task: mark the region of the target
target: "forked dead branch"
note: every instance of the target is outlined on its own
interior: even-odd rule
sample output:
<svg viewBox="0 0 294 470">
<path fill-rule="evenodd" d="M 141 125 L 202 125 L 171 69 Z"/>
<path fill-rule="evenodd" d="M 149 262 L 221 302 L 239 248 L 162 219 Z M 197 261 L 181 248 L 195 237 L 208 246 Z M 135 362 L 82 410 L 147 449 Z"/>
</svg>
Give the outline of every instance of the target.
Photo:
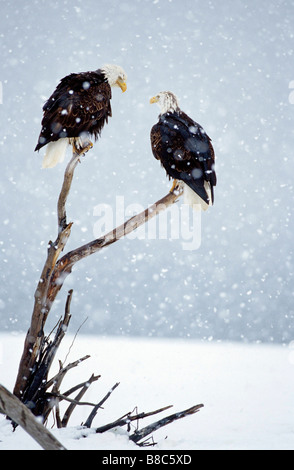
<svg viewBox="0 0 294 470">
<path fill-rule="evenodd" d="M 181 185 L 145 210 L 132 217 L 123 224 L 98 238 L 63 255 L 62 254 L 71 233 L 72 222 L 67 223 L 66 203 L 70 190 L 75 170 L 82 156 L 90 148 L 85 148 L 79 153 L 75 152 L 66 168 L 62 188 L 58 199 L 57 212 L 58 225 L 56 241 L 48 243 L 47 257 L 35 292 L 34 306 L 30 325 L 25 340 L 17 377 L 13 393 L 24 404 L 30 409 L 34 415 L 41 416 L 44 422 L 54 408 L 57 427 L 66 426 L 75 406 L 87 404 L 93 408 L 84 426 L 90 427 L 94 417 L 103 404 L 118 385 L 117 383 L 105 397 L 96 404 L 80 401 L 89 385 L 100 377 L 92 375 L 89 380 L 65 392 L 60 393 L 60 385 L 67 372 L 89 357 L 84 357 L 74 363 L 66 365 L 60 363 L 60 370 L 53 378 L 49 379 L 49 372 L 59 346 L 65 334 L 71 317 L 70 310 L 72 291 L 68 293 L 64 316 L 57 326 L 53 340 L 45 336 L 45 326 L 47 318 L 58 293 L 62 287 L 66 278 L 71 272 L 74 265 L 79 261 L 91 255 L 116 242 L 172 205 L 182 193 Z M 130 435 L 130 439 L 137 443 L 153 431 L 175 420 L 198 411 L 204 405 L 196 405 L 188 410 L 172 415 L 157 422 Z M 153 412 L 134 415 L 130 413 L 105 427 L 105 430 L 120 426 L 127 425 L 134 419 L 138 420 L 166 409 L 166 408 Z M 59 401 L 66 400 L 71 402 L 62 419 L 60 416 Z M 73 392 L 80 391 L 73 399 L 69 397 Z M 104 431 L 98 428 L 97 433 Z"/>
</svg>

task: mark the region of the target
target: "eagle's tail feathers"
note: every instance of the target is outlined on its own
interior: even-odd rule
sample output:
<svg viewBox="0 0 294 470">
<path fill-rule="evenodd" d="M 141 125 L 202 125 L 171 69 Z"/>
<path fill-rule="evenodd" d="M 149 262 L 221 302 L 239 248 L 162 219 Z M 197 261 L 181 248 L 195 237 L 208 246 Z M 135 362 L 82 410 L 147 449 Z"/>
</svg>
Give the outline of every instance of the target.
<svg viewBox="0 0 294 470">
<path fill-rule="evenodd" d="M 58 163 L 62 163 L 65 157 L 67 146 L 68 148 L 69 141 L 68 143 L 68 138 L 62 138 L 58 140 L 57 141 L 48 143 L 46 147 L 46 152 L 43 160 L 42 167 L 43 168 L 52 168 Z"/>
<path fill-rule="evenodd" d="M 210 184 L 205 181 L 204 184 L 204 189 L 206 194 L 206 198 L 208 195 L 209 203 L 206 203 L 200 195 L 198 194 L 186 184 L 184 186 L 184 203 L 189 205 L 195 210 L 203 210 L 203 211 L 207 210 L 210 205 L 212 205 L 212 201 L 210 188 Z"/>
</svg>

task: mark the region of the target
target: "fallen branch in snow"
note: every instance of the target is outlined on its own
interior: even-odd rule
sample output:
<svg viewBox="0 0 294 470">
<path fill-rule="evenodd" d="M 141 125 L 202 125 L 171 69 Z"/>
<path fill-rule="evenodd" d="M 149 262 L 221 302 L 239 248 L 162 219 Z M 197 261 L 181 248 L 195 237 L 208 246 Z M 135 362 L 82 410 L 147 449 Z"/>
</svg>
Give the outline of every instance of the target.
<svg viewBox="0 0 294 470">
<path fill-rule="evenodd" d="M 205 405 L 201 404 L 192 407 L 186 410 L 179 412 L 173 414 L 166 417 L 139 430 L 137 430 L 128 438 L 136 443 L 143 439 L 150 434 L 158 429 L 171 423 L 176 420 L 183 418 L 189 415 L 194 414 Z"/>
<path fill-rule="evenodd" d="M 173 414 L 163 418 L 141 429 L 137 429 L 134 433 L 129 436 L 128 438 L 140 446 L 150 445 L 145 442 L 146 441 L 140 443 L 145 437 L 156 431 L 160 428 L 169 424 L 177 420 L 196 413 L 205 405 L 199 404 L 188 409 Z M 130 423 L 134 421 L 140 422 L 139 420 L 149 417 L 153 415 L 158 414 L 172 407 L 172 405 L 170 405 L 157 410 L 145 413 L 145 412 L 134 414 L 132 414 L 133 412 L 127 414 L 115 421 L 106 425 L 99 427 L 95 429 L 96 433 L 103 433 L 112 429 L 119 427 L 128 426 L 128 431 L 130 431 Z"/>
<path fill-rule="evenodd" d="M 124 426 L 126 425 L 129 426 L 132 421 L 137 421 L 164 411 L 172 407 L 172 405 L 167 406 L 154 411 L 145 413 L 146 412 L 142 412 L 138 414 L 132 415 L 133 411 L 126 414 L 120 418 L 113 422 L 103 426 L 101 426 L 95 429 L 96 433 L 103 433 L 111 429 Z"/>
<path fill-rule="evenodd" d="M 8 416 L 11 420 L 19 425 L 45 450 L 66 450 L 64 446 L 40 423 L 26 406 L 16 397 L 7 390 L 4 386 L 0 385 L 0 412 Z"/>
</svg>

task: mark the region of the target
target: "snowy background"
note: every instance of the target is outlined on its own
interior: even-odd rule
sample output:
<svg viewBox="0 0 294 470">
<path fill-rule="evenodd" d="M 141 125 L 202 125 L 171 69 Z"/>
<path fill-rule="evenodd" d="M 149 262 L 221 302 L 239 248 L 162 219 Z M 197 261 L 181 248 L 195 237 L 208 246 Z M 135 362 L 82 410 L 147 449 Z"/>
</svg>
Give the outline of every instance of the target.
<svg viewBox="0 0 294 470">
<path fill-rule="evenodd" d="M 159 337 L 288 343 L 293 339 L 293 138 L 294 86 L 293 45 L 294 1 L 188 0 L 128 0 L 8 1 L 0 0 L 1 8 L 0 48 L 1 52 L 0 78 L 2 89 L 0 151 L 1 230 L 0 235 L 0 330 L 21 332 L 27 329 L 32 310 L 34 290 L 45 258 L 47 241 L 56 237 L 56 205 L 65 165 L 46 171 L 41 169 L 42 154 L 33 153 L 40 130 L 41 108 L 61 78 L 69 73 L 96 69 L 105 63 L 118 63 L 128 72 L 128 89 L 125 94 L 113 89 L 113 117 L 103 131 L 102 138 L 77 169 L 68 204 L 68 219 L 74 222 L 71 239 L 67 248 L 72 249 L 93 239 L 96 220 L 93 209 L 100 203 L 115 205 L 116 196 L 124 197 L 126 207 L 133 202 L 146 207 L 166 194 L 170 186 L 162 169 L 151 153 L 149 138 L 150 127 L 157 121 L 158 107 L 148 105 L 150 97 L 162 90 L 170 90 L 178 95 L 182 109 L 202 125 L 213 140 L 216 154 L 218 183 L 215 193 L 215 206 L 201 217 L 201 246 L 194 251 L 183 250 L 181 240 L 122 240 L 108 249 L 81 262 L 69 277 L 54 306 L 48 326 L 53 325 L 63 312 L 67 289 L 74 288 L 71 329 L 73 333 L 87 317 L 82 332 L 104 335 Z"/>
</svg>

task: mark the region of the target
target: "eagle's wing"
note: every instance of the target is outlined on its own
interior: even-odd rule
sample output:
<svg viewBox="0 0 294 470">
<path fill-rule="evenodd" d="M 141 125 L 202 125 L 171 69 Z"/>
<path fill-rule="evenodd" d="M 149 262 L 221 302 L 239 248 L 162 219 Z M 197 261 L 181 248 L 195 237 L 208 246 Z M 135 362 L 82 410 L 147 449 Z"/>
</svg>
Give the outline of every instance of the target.
<svg viewBox="0 0 294 470">
<path fill-rule="evenodd" d="M 160 156 L 162 152 L 162 137 L 161 133 L 160 126 L 159 124 L 155 124 L 152 128 L 150 134 L 151 146 L 153 154 L 156 159 L 160 160 Z"/>
</svg>

